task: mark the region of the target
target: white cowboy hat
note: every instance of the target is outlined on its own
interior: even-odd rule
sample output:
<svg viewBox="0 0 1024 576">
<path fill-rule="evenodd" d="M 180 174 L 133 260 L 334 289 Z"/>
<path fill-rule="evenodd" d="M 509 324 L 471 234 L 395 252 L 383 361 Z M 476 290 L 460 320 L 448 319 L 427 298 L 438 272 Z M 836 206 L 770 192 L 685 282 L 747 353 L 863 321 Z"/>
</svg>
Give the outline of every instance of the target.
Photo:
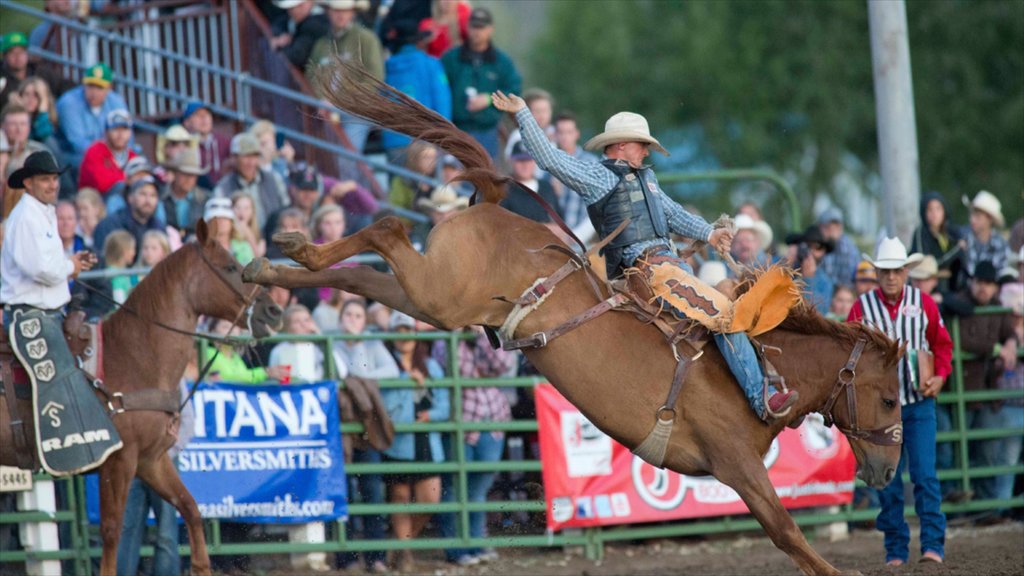
<svg viewBox="0 0 1024 576">
<path fill-rule="evenodd" d="M 922 254 L 918 253 L 908 256 L 906 248 L 902 242 L 897 238 L 886 238 L 879 245 L 874 259 L 863 253 L 862 258 L 868 261 L 876 268 L 881 269 L 896 269 L 905 268 L 910 269 L 920 264 L 924 257 Z"/>
<path fill-rule="evenodd" d="M 630 112 L 620 112 L 607 119 L 605 126 L 605 131 L 591 138 L 584 146 L 585 150 L 602 151 L 608 145 L 624 142 L 641 142 L 648 143 L 654 149 L 668 156 L 669 152 L 660 144 L 658 140 L 651 136 L 647 120 L 641 115 Z"/>
<path fill-rule="evenodd" d="M 708 260 L 701 264 L 698 273 L 698 279 L 708 285 L 713 287 L 717 285 L 728 277 L 727 269 L 724 263 L 717 261 Z"/>
<path fill-rule="evenodd" d="M 739 214 L 734 219 L 735 227 L 737 231 L 745 229 L 751 230 L 758 236 L 761 251 L 765 251 L 770 248 L 773 241 L 773 232 L 770 226 L 766 222 L 760 221 L 756 221 L 747 214 Z"/>
<path fill-rule="evenodd" d="M 417 203 L 417 207 L 430 211 L 443 212 L 448 212 L 452 210 L 466 208 L 469 204 L 469 198 L 464 196 L 459 196 L 455 190 L 450 185 L 441 185 L 434 189 L 429 198 L 421 198 Z"/>
<path fill-rule="evenodd" d="M 983 190 L 978 192 L 973 201 L 969 201 L 966 195 L 962 198 L 965 205 L 973 210 L 978 210 L 987 214 L 993 219 L 996 227 L 1003 227 L 1005 224 L 1005 220 L 1001 210 L 1001 202 L 992 193 Z"/>
</svg>

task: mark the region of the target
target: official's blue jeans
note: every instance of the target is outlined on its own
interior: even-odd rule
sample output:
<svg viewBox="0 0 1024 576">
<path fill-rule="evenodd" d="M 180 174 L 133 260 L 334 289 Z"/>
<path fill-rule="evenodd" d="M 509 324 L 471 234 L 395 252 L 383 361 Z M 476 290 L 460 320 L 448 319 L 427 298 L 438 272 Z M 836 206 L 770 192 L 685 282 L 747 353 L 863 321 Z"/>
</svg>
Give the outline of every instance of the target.
<svg viewBox="0 0 1024 576">
<path fill-rule="evenodd" d="M 903 432 L 903 451 L 895 479 L 880 492 L 881 510 L 876 520 L 876 527 L 883 532 L 886 552 L 886 561 L 897 559 L 907 561 L 909 556 L 910 532 L 904 517 L 904 489 L 901 475 L 905 469 L 909 469 L 915 501 L 915 510 L 920 520 L 921 552 L 933 551 L 944 557 L 944 544 L 947 519 L 940 509 L 941 495 L 936 472 L 936 416 L 934 399 L 929 398 L 920 402 L 902 406 Z"/>
<path fill-rule="evenodd" d="M 464 130 L 481 145 L 494 160 L 498 160 L 500 151 L 499 146 L 498 131 L 496 127 L 488 130 Z"/>
<path fill-rule="evenodd" d="M 986 429 L 1015 428 L 1019 433 L 1010 437 L 978 441 L 976 447 L 978 464 L 985 467 L 998 466 L 1013 466 L 1020 462 L 1022 443 L 1024 439 L 1024 407 L 1004 405 L 995 410 L 987 404 L 979 410 L 974 422 L 975 428 Z M 1014 474 L 1004 474 L 995 477 L 981 478 L 976 481 L 978 497 L 982 499 L 1008 499 L 1013 496 Z"/>
<path fill-rule="evenodd" d="M 764 376 L 755 351 L 748 336 L 742 332 L 728 334 L 714 334 L 714 339 L 729 368 L 739 384 L 751 407 L 758 416 L 763 419 L 767 416 L 763 393 Z M 682 260 L 670 249 L 666 248 L 657 252 L 656 255 L 672 259 L 680 269 L 692 275 L 694 270 Z M 665 303 L 679 317 L 684 317 L 681 313 Z M 773 388 L 769 390 L 769 395 L 774 392 Z"/>
<path fill-rule="evenodd" d="M 172 505 L 163 500 L 152 488 L 136 477 L 131 483 L 127 498 L 121 535 L 117 555 L 117 573 L 134 576 L 138 571 L 140 556 L 140 548 L 145 535 L 148 515 L 152 508 L 156 519 L 157 529 L 152 576 L 178 576 L 181 572 L 181 564 L 178 552 L 179 540 L 179 532 L 176 511 Z"/>
<path fill-rule="evenodd" d="M 384 504 L 384 485 L 380 474 L 349 475 L 349 500 L 369 504 Z M 380 540 L 386 538 L 387 528 L 387 520 L 381 515 L 365 515 L 357 517 L 350 517 L 349 528 L 349 538 L 352 539 L 356 532 L 361 532 L 361 540 Z M 376 464 L 381 463 L 381 453 L 375 450 L 353 450 L 353 462 Z M 367 551 L 362 554 L 365 566 L 369 568 L 377 561 L 384 562 L 386 555 L 384 551 Z M 359 555 L 354 552 L 340 552 L 336 557 L 339 567 L 345 567 L 357 561 Z M 361 531 L 356 527 L 361 521 L 362 527 Z"/>
<path fill-rule="evenodd" d="M 505 437 L 502 433 L 499 438 L 494 438 L 490 432 L 481 432 L 476 445 L 464 444 L 466 462 L 496 462 L 501 460 L 504 451 Z M 467 494 L 468 502 L 484 502 L 497 474 L 493 472 L 467 473 Z M 486 537 L 486 512 L 469 512 L 469 536 L 475 538 Z M 456 513 L 439 514 L 439 530 L 442 537 L 451 538 L 458 536 L 456 528 Z M 442 479 L 442 501 L 453 502 L 457 500 L 452 475 L 444 475 Z M 462 556 L 479 554 L 482 550 L 478 547 L 472 548 L 454 548 L 446 550 L 446 556 L 449 561 L 454 561 Z"/>
</svg>

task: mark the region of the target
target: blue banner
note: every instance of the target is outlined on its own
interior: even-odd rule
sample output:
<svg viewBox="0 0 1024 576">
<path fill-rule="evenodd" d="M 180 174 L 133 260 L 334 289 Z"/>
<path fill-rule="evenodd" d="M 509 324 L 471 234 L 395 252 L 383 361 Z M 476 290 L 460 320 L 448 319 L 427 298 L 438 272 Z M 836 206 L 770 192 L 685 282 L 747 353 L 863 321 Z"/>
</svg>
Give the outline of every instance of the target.
<svg viewBox="0 0 1024 576">
<path fill-rule="evenodd" d="M 192 400 L 195 410 L 195 434 L 186 448 L 178 455 L 177 464 L 182 480 L 196 500 L 202 517 L 253 523 L 296 523 L 343 518 L 347 516 L 347 498 L 337 400 L 336 382 L 327 381 L 306 385 L 245 385 L 221 383 L 202 383 Z M 98 510 L 94 490 L 90 490 L 90 519 L 94 518 L 93 510 Z"/>
</svg>

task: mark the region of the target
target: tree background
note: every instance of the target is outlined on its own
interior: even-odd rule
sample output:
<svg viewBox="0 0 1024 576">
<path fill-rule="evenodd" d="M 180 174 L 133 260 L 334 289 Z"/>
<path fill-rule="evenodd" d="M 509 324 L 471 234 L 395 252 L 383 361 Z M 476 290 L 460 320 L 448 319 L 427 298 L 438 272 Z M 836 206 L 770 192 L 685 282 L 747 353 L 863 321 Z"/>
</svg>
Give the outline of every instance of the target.
<svg viewBox="0 0 1024 576">
<path fill-rule="evenodd" d="M 633 110 L 646 115 L 656 136 L 677 134 L 727 168 L 765 167 L 780 173 L 795 187 L 806 223 L 824 203 L 845 204 L 880 193 L 874 94 L 866 0 L 794 1 L 760 0 L 623 1 L 559 0 L 546 3 L 546 25 L 537 34 L 529 53 L 527 85 L 545 86 L 556 96 L 558 108 L 574 110 L 586 135 L 600 132 L 606 118 L 617 110 Z M 1022 216 L 1024 183 L 1024 2 L 1013 0 L 909 0 L 907 8 L 922 188 L 941 192 L 951 201 L 957 221 L 967 221 L 959 197 L 985 188 L 1000 197 L 1009 223 Z M 700 201 L 705 210 L 731 210 L 738 195 L 713 194 Z M 781 201 L 763 206 L 771 221 L 782 222 Z M 655 158 L 662 170 L 668 161 Z"/>
</svg>

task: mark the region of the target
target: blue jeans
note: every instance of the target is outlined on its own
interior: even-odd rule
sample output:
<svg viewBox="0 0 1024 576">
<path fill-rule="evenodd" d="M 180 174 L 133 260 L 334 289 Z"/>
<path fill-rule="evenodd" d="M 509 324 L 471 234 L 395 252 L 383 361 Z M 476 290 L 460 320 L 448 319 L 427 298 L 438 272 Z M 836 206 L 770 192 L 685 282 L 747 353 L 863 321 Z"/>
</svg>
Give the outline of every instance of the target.
<svg viewBox="0 0 1024 576">
<path fill-rule="evenodd" d="M 481 432 L 476 445 L 464 444 L 466 462 L 500 462 L 504 449 L 505 438 L 503 433 L 499 438 L 495 438 L 487 431 Z M 491 472 L 467 473 L 467 502 L 485 502 L 489 491 L 494 482 L 496 473 Z M 486 536 L 486 512 L 469 512 L 469 536 L 473 538 L 481 538 Z M 456 513 L 440 514 L 439 517 L 441 537 L 450 538 L 456 537 Z M 479 554 L 482 550 L 477 547 L 472 548 L 454 548 L 446 550 L 446 558 L 452 562 L 462 556 Z M 453 503 L 456 499 L 451 474 L 443 478 L 442 492 L 444 501 Z"/>
<path fill-rule="evenodd" d="M 1024 407 L 1004 405 L 994 410 L 991 405 L 986 405 L 979 410 L 974 422 L 974 428 L 982 429 L 1016 428 L 1020 433 L 1010 437 L 978 441 L 976 447 L 978 465 L 987 467 L 992 466 L 1014 466 L 1020 461 L 1024 430 Z M 1004 474 L 998 476 L 976 479 L 978 497 L 982 499 L 1008 499 L 1013 496 L 1014 474 Z"/>
<path fill-rule="evenodd" d="M 493 160 L 498 160 L 500 152 L 499 147 L 498 132 L 497 127 L 486 130 L 465 130 L 465 132 L 474 138 L 487 152 Z"/>
<path fill-rule="evenodd" d="M 178 576 L 181 572 L 181 564 L 178 552 L 179 542 L 179 531 L 175 508 L 157 495 L 155 491 L 136 477 L 131 483 L 127 498 L 123 525 L 117 555 L 117 573 L 132 576 L 137 575 L 140 556 L 140 548 L 145 535 L 148 515 L 152 508 L 158 528 L 153 563 L 153 576 Z"/>
<path fill-rule="evenodd" d="M 907 561 L 909 554 L 910 532 L 904 517 L 904 488 L 901 476 L 905 468 L 909 468 L 910 478 L 914 488 L 915 510 L 920 520 L 921 552 L 933 551 L 943 557 L 946 525 L 945 515 L 940 510 L 941 496 L 936 470 L 936 415 L 934 399 L 929 398 L 920 402 L 903 406 L 902 415 L 904 430 L 902 454 L 895 479 L 880 492 L 881 510 L 876 520 L 877 528 L 883 532 L 886 551 L 886 561 L 897 559 Z"/>
<path fill-rule="evenodd" d="M 767 415 L 763 394 L 764 376 L 755 351 L 748 336 L 742 332 L 728 334 L 714 334 L 714 339 L 730 370 L 739 384 L 751 407 L 760 418 L 764 419 Z M 671 250 L 666 247 L 655 254 L 659 256 L 673 259 L 677 266 L 688 274 L 693 274 L 692 268 L 682 260 Z M 678 318 L 684 317 L 680 312 L 665 301 L 665 306 L 672 309 Z M 774 393 L 774 388 L 769 388 L 769 395 Z"/>
<path fill-rule="evenodd" d="M 349 500 L 369 504 L 384 504 L 384 485 L 380 474 L 359 474 L 349 476 Z M 381 515 L 350 516 L 349 529 L 349 539 L 353 539 L 356 533 L 360 533 L 362 540 L 383 540 L 387 535 L 387 520 Z M 353 450 L 353 463 L 381 463 L 381 453 L 375 450 Z M 384 562 L 386 555 L 385 551 L 369 551 L 362 553 L 365 566 L 370 567 L 377 561 Z M 358 560 L 358 554 L 354 552 L 342 552 L 335 555 L 339 568 L 349 566 Z"/>
</svg>

